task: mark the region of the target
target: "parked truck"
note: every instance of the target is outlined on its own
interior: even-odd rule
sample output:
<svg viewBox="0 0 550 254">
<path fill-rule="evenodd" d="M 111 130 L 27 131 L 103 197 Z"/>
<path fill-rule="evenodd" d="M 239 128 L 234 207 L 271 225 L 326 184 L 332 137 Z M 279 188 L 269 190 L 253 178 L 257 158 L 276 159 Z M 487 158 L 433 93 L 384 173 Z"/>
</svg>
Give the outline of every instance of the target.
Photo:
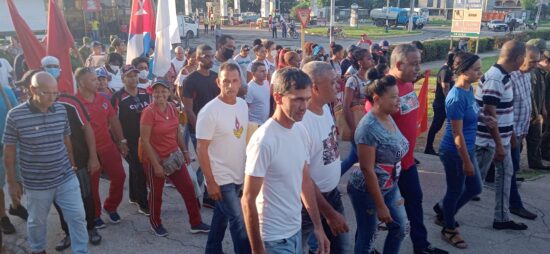
<svg viewBox="0 0 550 254">
<path fill-rule="evenodd" d="M 370 17 L 373 21 L 375 25 L 381 27 L 386 25 L 386 20 L 388 21 L 388 25 L 396 27 L 399 26 L 407 26 L 409 21 L 409 8 L 385 7 L 371 10 Z M 413 29 L 421 29 L 428 23 L 428 19 L 422 11 L 423 10 L 415 10 L 413 13 Z"/>
</svg>

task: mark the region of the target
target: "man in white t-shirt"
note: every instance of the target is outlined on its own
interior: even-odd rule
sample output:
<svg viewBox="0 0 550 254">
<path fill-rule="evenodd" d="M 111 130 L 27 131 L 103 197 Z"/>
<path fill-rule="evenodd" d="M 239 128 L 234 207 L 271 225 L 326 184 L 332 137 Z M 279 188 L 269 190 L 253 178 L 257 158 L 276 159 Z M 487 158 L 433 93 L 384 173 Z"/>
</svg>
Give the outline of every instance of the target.
<svg viewBox="0 0 550 254">
<path fill-rule="evenodd" d="M 305 65 L 302 69 L 312 80 L 312 96 L 307 105 L 307 110 L 301 123 L 306 128 L 308 136 L 310 161 L 309 166 L 311 178 L 320 191 L 321 196 L 317 196 L 317 202 L 321 213 L 323 217 L 322 222 L 325 229 L 325 233 L 330 241 L 331 253 L 351 253 L 349 230 L 344 217 L 344 207 L 341 199 L 341 195 L 337 187 L 340 180 L 341 169 L 340 155 L 336 125 L 328 104 L 337 101 L 336 93 L 339 77 L 329 63 L 314 61 Z M 311 221 L 303 208 L 302 234 L 303 248 L 313 228 Z M 310 252 L 314 252 L 316 246 L 310 246 Z"/>
<path fill-rule="evenodd" d="M 250 56 L 249 53 L 251 48 L 247 45 L 242 45 L 240 51 L 238 55 L 237 55 L 233 58 L 241 68 L 241 73 L 242 73 L 246 74 L 244 76 L 246 77 L 247 68 L 248 66 L 251 62 L 252 61 Z"/>
<path fill-rule="evenodd" d="M 12 66 L 10 64 L 5 58 L 0 58 L 0 85 L 4 86 L 5 87 L 11 87 L 10 80 L 11 78 L 15 77 Z"/>
<path fill-rule="evenodd" d="M 319 243 L 319 253 L 329 253 L 330 244 L 323 230 L 317 205 L 315 185 L 311 179 L 308 167 L 309 160 L 307 131 L 300 123 L 306 111 L 306 103 L 311 96 L 311 81 L 305 73 L 295 68 L 286 68 L 279 70 L 273 81 L 273 96 L 277 106 L 273 117 L 266 121 L 252 136 L 247 147 L 244 187 L 242 204 L 246 227 L 253 253 L 302 253 L 301 232 L 301 218 L 302 200 L 314 224 L 314 234 Z"/>
<path fill-rule="evenodd" d="M 246 101 L 249 107 L 248 118 L 250 122 L 256 123 L 259 125 L 263 124 L 269 116 L 270 110 L 270 88 L 269 83 L 266 78 L 267 78 L 267 73 L 266 66 L 261 62 L 256 62 L 252 64 L 251 70 L 253 74 L 253 78 L 248 84 L 247 92 L 246 97 Z"/>
<path fill-rule="evenodd" d="M 185 53 L 183 47 L 179 46 L 174 49 L 175 56 L 172 60 L 171 62 L 173 65 L 176 72 L 177 73 L 179 73 L 182 68 L 184 67 L 185 63 Z"/>
<path fill-rule="evenodd" d="M 230 228 L 235 253 L 250 253 L 250 246 L 245 229 L 239 196 L 243 181 L 244 175 L 246 141 L 248 121 L 248 109 L 245 101 L 237 96 L 241 83 L 241 79 L 238 64 L 225 63 L 220 66 L 220 72 L 216 81 L 221 93 L 204 106 L 198 114 L 196 131 L 198 156 L 201 168 L 204 174 L 209 197 L 215 201 L 215 206 L 205 252 L 210 253 L 222 253 L 222 243 L 229 220 Z"/>
</svg>

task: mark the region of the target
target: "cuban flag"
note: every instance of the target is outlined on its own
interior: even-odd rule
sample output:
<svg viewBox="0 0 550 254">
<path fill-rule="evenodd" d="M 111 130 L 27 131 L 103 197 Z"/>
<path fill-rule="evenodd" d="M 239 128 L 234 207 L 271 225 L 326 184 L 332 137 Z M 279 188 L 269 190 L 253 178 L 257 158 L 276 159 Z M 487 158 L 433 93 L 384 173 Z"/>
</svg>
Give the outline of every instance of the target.
<svg viewBox="0 0 550 254">
<path fill-rule="evenodd" d="M 131 64 L 131 62 L 135 57 L 145 56 L 154 43 L 156 38 L 155 33 L 155 15 L 152 6 L 152 0 L 133 0 L 130 20 L 128 41 L 127 48 L 126 64 Z"/>
</svg>

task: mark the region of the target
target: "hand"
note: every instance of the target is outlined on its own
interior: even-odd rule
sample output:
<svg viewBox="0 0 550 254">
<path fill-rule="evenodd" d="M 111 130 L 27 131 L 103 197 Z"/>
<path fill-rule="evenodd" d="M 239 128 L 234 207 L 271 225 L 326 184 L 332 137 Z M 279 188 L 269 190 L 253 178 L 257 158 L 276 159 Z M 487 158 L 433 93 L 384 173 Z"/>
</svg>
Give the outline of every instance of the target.
<svg viewBox="0 0 550 254">
<path fill-rule="evenodd" d="M 474 176 L 475 174 L 474 167 L 471 161 L 468 161 L 463 163 L 463 170 L 466 176 Z"/>
<path fill-rule="evenodd" d="M 515 135 L 512 135 L 511 140 L 511 148 L 514 148 L 514 150 L 517 146 L 517 139 Z"/>
<path fill-rule="evenodd" d="M 317 240 L 318 244 L 318 249 L 316 253 L 319 254 L 329 254 L 330 252 L 330 242 L 326 236 L 324 232 L 322 226 L 321 228 L 317 228 L 314 230 L 314 234 Z"/>
<path fill-rule="evenodd" d="M 381 207 L 376 208 L 377 215 L 379 220 L 384 223 L 387 224 L 393 222 L 393 220 L 389 211 L 389 210 L 385 204 Z"/>
<path fill-rule="evenodd" d="M 214 181 L 210 183 L 209 181 L 207 184 L 207 188 L 209 197 L 213 200 L 218 201 L 222 200 L 222 197 L 221 190 L 218 184 Z"/>
<path fill-rule="evenodd" d="M 124 158 L 125 157 L 126 157 L 128 153 L 128 148 L 126 143 L 119 143 L 118 147 L 120 152 Z"/>
<path fill-rule="evenodd" d="M 492 129 L 498 128 L 498 123 L 495 117 L 489 116 L 484 116 L 483 120 L 485 125 L 489 128 Z"/>
<path fill-rule="evenodd" d="M 184 152 L 183 151 L 184 158 L 186 165 L 192 164 L 191 163 L 191 161 L 190 156 L 188 151 Z"/>
<path fill-rule="evenodd" d="M 157 164 L 153 166 L 153 169 L 155 177 L 161 178 L 165 178 L 164 168 L 159 164 Z"/>
<path fill-rule="evenodd" d="M 499 162 L 504 160 L 506 156 L 506 153 L 502 145 L 498 146 L 497 145 L 494 157 L 494 160 Z"/>
<path fill-rule="evenodd" d="M 100 164 L 97 155 L 93 155 L 95 156 L 91 156 L 88 161 L 88 170 L 90 174 L 94 174 L 95 173 L 100 169 Z"/>
<path fill-rule="evenodd" d="M 325 218 L 330 228 L 333 235 L 336 235 L 347 232 L 349 231 L 348 224 L 347 226 L 346 221 L 343 215 L 335 211 L 330 215 Z"/>
<path fill-rule="evenodd" d="M 13 183 L 9 183 L 9 191 L 12 201 L 12 203 L 20 203 L 21 201 L 22 191 L 21 186 L 19 183 L 15 182 Z"/>
</svg>

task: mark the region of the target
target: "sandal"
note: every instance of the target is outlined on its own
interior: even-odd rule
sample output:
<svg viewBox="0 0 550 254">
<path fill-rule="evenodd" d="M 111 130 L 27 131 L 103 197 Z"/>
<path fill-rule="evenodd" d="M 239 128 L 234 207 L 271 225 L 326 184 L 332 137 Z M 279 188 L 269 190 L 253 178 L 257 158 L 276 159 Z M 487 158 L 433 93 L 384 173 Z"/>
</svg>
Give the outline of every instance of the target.
<svg viewBox="0 0 550 254">
<path fill-rule="evenodd" d="M 443 228 L 441 232 L 442 236 L 443 239 L 455 247 L 461 249 L 465 249 L 468 247 L 465 241 L 461 239 L 460 238 L 460 234 L 458 231 L 454 230 L 455 231 L 449 231 L 451 230 L 447 228 Z M 454 239 L 458 237 L 459 238 L 458 240 Z"/>
</svg>

